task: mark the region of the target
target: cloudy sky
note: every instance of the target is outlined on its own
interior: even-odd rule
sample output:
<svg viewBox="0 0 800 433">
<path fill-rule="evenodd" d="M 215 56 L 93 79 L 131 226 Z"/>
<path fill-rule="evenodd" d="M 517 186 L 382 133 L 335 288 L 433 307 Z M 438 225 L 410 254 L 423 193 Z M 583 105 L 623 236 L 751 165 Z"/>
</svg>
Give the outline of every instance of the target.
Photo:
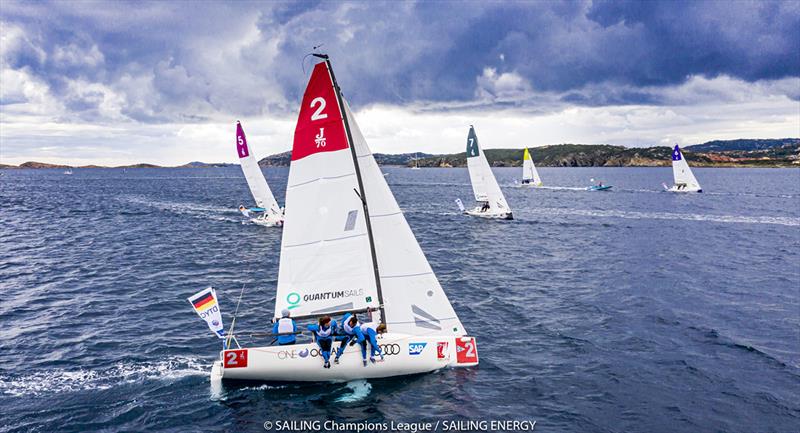
<svg viewBox="0 0 800 433">
<path fill-rule="evenodd" d="M 193 160 L 235 162 L 235 121 L 240 118 L 257 157 L 288 150 L 311 60 L 303 57 L 317 44 L 331 56 L 338 79 L 374 152 L 462 152 L 469 124 L 474 124 L 484 147 L 520 147 L 564 143 L 608 143 L 634 146 L 700 143 L 712 139 L 800 137 L 800 2 L 656 2 L 592 1 L 548 2 L 218 2 L 18 2 L 2 0 L 0 10 L 0 163 L 15 164 L 31 160 L 72 164 L 183 163 Z"/>
</svg>

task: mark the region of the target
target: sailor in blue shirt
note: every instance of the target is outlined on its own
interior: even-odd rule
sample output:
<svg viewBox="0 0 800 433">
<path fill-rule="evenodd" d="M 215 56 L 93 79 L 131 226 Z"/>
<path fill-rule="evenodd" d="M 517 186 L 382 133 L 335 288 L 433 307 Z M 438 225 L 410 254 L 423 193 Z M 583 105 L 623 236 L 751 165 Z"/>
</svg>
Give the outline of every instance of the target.
<svg viewBox="0 0 800 433">
<path fill-rule="evenodd" d="M 384 358 L 376 338 L 378 334 L 382 334 L 386 332 L 386 325 L 382 323 L 380 325 L 376 322 L 372 322 L 370 323 L 365 323 L 360 325 L 361 331 L 365 338 L 361 342 L 362 361 L 365 367 L 367 364 L 367 342 L 369 342 L 370 348 L 370 355 L 369 359 L 371 363 L 376 363 L 375 356 L 379 355 L 382 362 Z"/>
<path fill-rule="evenodd" d="M 296 338 L 294 334 L 297 329 L 294 320 L 290 318 L 290 311 L 287 309 L 283 309 L 281 313 L 282 317 L 276 321 L 273 327 L 272 332 L 277 335 L 277 341 L 279 345 L 286 345 L 295 344 Z"/>
<path fill-rule="evenodd" d="M 320 349 L 320 354 L 322 355 L 324 362 L 324 368 L 330 368 L 330 358 L 333 341 L 333 333 L 336 326 L 336 322 L 331 320 L 330 316 L 324 316 L 319 319 L 318 324 L 307 325 L 308 330 L 311 331 Z"/>
<path fill-rule="evenodd" d="M 334 363 L 339 364 L 339 359 L 343 353 L 347 345 L 356 342 L 360 343 L 364 341 L 364 336 L 359 325 L 357 317 L 350 313 L 346 313 L 342 319 L 341 325 L 339 329 L 341 337 L 341 342 L 336 354 L 336 357 Z"/>
</svg>

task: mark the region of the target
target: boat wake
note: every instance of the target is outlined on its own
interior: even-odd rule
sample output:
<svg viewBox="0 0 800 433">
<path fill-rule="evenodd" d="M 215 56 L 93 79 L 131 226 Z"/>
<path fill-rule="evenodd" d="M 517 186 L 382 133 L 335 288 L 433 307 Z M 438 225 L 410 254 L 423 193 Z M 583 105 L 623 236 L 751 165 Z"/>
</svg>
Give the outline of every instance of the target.
<svg viewBox="0 0 800 433">
<path fill-rule="evenodd" d="M 0 394 L 8 395 L 17 397 L 48 394 L 111 389 L 118 386 L 152 380 L 164 380 L 171 381 L 190 376 L 204 376 L 208 375 L 207 363 L 198 359 L 183 357 L 173 357 L 166 360 L 151 362 L 125 363 L 121 362 L 102 370 L 79 369 L 75 370 L 56 369 L 32 372 L 24 375 L 0 374 Z"/>
<path fill-rule="evenodd" d="M 658 212 L 640 212 L 634 211 L 600 210 L 573 209 L 561 208 L 540 208 L 531 211 L 532 213 L 542 215 L 572 215 L 592 217 L 601 217 L 635 219 L 685 220 L 694 221 L 702 221 L 724 223 L 769 224 L 791 226 L 800 226 L 800 218 L 769 216 L 714 215 L 700 214 L 693 214 Z"/>
<path fill-rule="evenodd" d="M 370 394 L 372 387 L 370 383 L 366 380 L 355 380 L 346 383 L 346 387 L 350 389 L 351 392 L 340 397 L 335 400 L 336 402 L 347 403 L 353 403 L 365 399 Z"/>
<path fill-rule="evenodd" d="M 212 206 L 188 202 L 170 202 L 153 200 L 138 196 L 123 198 L 126 202 L 142 206 L 153 208 L 161 211 L 184 215 L 188 215 L 205 219 L 211 219 L 221 221 L 231 221 L 240 222 L 239 213 L 235 208 L 229 208 L 216 206 Z"/>
</svg>

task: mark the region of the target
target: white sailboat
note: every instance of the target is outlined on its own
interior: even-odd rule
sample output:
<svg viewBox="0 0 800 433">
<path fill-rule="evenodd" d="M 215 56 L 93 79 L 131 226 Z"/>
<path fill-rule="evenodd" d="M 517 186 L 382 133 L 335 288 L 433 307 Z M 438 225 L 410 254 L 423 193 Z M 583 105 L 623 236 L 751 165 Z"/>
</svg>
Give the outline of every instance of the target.
<svg viewBox="0 0 800 433">
<path fill-rule="evenodd" d="M 693 174 L 678 145 L 676 144 L 672 152 L 672 164 L 674 180 L 674 184 L 672 187 L 668 187 L 664 184 L 664 188 L 669 192 L 694 192 L 701 193 L 702 189 L 699 183 Z"/>
<path fill-rule="evenodd" d="M 304 95 L 295 133 L 286 196 L 287 217 L 282 239 L 275 308 L 276 319 L 285 308 L 298 323 L 329 314 L 336 320 L 345 312 L 358 314 L 360 320 L 384 323 L 388 332 L 377 338 L 386 360 L 364 366 L 358 345 L 347 347 L 338 364 L 325 369 L 316 343 L 300 343 L 288 346 L 238 347 L 224 349 L 212 369 L 212 380 L 235 379 L 274 381 L 344 381 L 422 373 L 448 367 L 464 367 L 478 365 L 476 338 L 466 336 L 466 332 L 425 257 L 383 176 L 337 84 L 327 55 L 314 54 L 324 60 L 315 66 Z M 232 329 L 230 340 L 238 346 Z"/>
<path fill-rule="evenodd" d="M 477 136 L 473 126 L 471 126 L 468 135 L 466 151 L 468 170 L 477 206 L 469 210 L 461 210 L 468 215 L 493 219 L 504 219 L 509 220 L 513 219 L 512 212 L 494 176 L 486 158 L 479 146 Z"/>
<path fill-rule="evenodd" d="M 523 158 L 523 172 L 521 186 L 539 187 L 543 185 L 541 179 L 530 154 L 528 148 L 525 148 Z"/>
<path fill-rule="evenodd" d="M 266 226 L 282 226 L 284 221 L 284 214 L 271 191 L 261 170 L 255 157 L 250 150 L 241 124 L 237 120 L 236 137 L 236 144 L 237 152 L 242 170 L 254 199 L 256 203 L 256 207 L 247 208 L 241 204 L 239 209 L 245 216 L 250 217 L 252 221 L 258 224 Z M 251 217 L 254 213 L 257 216 Z"/>
<path fill-rule="evenodd" d="M 410 168 L 414 170 L 419 170 L 420 168 L 418 164 L 419 157 L 418 153 L 417 153 L 414 159 L 414 165 Z"/>
</svg>

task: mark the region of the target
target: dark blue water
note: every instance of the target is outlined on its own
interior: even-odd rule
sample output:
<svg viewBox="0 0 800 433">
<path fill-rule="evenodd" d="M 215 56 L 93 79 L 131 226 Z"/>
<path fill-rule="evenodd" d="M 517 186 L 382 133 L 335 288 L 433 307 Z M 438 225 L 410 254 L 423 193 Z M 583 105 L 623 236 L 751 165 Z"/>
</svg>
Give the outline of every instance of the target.
<svg viewBox="0 0 800 433">
<path fill-rule="evenodd" d="M 186 297 L 211 284 L 217 288 L 228 324 L 243 283 L 246 287 L 236 330 L 266 331 L 274 300 L 281 231 L 243 223 L 235 207 L 250 200 L 239 168 L 206 169 L 75 170 L 73 177 L 51 170 L 6 170 L 0 181 L 0 431 L 261 431 L 264 420 L 413 421 L 511 419 L 537 420 L 536 431 L 798 431 L 800 413 L 800 170 L 696 169 L 696 174 L 707 194 L 678 195 L 659 192 L 661 182 L 671 180 L 671 169 L 540 169 L 546 184 L 564 188 L 529 190 L 503 188 L 516 216 L 514 222 L 483 221 L 458 215 L 453 199 L 471 197 L 465 169 L 386 169 L 387 178 L 420 243 L 468 331 L 477 337 L 481 361 L 479 368 L 450 370 L 415 377 L 346 384 L 283 386 L 227 386 L 222 397 L 212 397 L 207 373 L 220 345 L 189 306 Z M 277 197 L 284 196 L 286 168 L 265 170 Z M 616 186 L 612 192 L 580 191 L 594 177 Z M 496 169 L 500 184 L 511 185 L 520 169 Z"/>
</svg>

